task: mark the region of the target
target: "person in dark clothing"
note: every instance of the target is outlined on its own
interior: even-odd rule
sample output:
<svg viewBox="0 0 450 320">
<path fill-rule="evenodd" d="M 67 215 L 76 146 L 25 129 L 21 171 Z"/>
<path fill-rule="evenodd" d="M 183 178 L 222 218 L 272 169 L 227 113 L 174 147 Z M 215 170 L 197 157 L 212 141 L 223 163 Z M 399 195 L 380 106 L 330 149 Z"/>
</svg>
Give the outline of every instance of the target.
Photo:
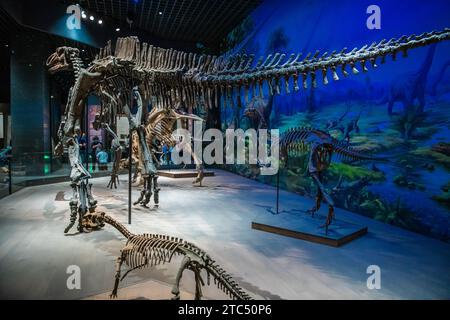
<svg viewBox="0 0 450 320">
<path fill-rule="evenodd" d="M 98 136 L 94 136 L 93 139 L 93 141 L 91 145 L 91 151 L 92 167 L 92 171 L 95 171 L 96 169 L 97 158 L 97 154 L 99 147 L 102 147 L 102 143 L 100 141 Z"/>
</svg>

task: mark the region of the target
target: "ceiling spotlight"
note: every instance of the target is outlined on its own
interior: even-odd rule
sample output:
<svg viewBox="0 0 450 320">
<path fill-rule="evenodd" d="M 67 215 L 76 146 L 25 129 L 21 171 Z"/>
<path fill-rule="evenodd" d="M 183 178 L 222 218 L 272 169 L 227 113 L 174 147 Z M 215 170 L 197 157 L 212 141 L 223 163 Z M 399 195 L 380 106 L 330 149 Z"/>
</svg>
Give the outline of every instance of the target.
<svg viewBox="0 0 450 320">
<path fill-rule="evenodd" d="M 94 21 L 94 16 L 91 15 L 89 19 L 92 21 Z"/>
<path fill-rule="evenodd" d="M 5 47 L 9 47 L 8 43 L 7 45 L 6 43 Z"/>
<path fill-rule="evenodd" d="M 83 11 L 82 11 L 81 15 L 83 19 L 86 19 L 87 17 L 86 13 Z"/>
<path fill-rule="evenodd" d="M 98 24 L 102 24 L 104 22 L 100 19 L 98 22 Z"/>
<path fill-rule="evenodd" d="M 117 33 L 118 32 L 120 31 L 120 28 L 117 28 L 115 29 Z"/>
<path fill-rule="evenodd" d="M 159 15 L 162 15 L 162 13 L 163 12 L 159 11 Z"/>
</svg>

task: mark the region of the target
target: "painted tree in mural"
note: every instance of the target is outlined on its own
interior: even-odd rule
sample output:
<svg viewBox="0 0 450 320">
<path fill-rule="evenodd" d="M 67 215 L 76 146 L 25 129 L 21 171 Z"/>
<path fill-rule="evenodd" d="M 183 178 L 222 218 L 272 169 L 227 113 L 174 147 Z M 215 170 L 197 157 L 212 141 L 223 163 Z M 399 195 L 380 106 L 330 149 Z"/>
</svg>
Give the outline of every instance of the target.
<svg viewBox="0 0 450 320">
<path fill-rule="evenodd" d="M 276 118 L 271 118 L 272 113 L 274 106 L 274 95 L 270 95 L 267 99 L 258 97 L 254 97 L 250 102 L 246 104 L 243 115 L 249 119 L 250 125 L 253 129 L 271 128 L 273 123 L 275 126 L 278 122 L 280 113 L 277 107 L 274 113 Z M 266 48 L 266 54 L 272 54 L 277 52 L 284 51 L 287 49 L 289 42 L 289 38 L 287 37 L 283 28 L 281 27 L 275 29 L 270 33 Z"/>
<path fill-rule="evenodd" d="M 266 50 L 268 54 L 273 53 L 287 51 L 289 44 L 290 40 L 286 34 L 284 28 L 278 27 L 270 33 Z M 274 103 L 274 97 L 270 96 L 267 102 L 266 110 L 264 111 L 268 114 L 267 119 L 271 127 L 276 127 L 279 122 L 280 118 L 280 107 L 279 103 Z M 275 109 L 273 113 L 272 109 Z M 271 114 L 274 116 L 271 118 Z"/>
</svg>

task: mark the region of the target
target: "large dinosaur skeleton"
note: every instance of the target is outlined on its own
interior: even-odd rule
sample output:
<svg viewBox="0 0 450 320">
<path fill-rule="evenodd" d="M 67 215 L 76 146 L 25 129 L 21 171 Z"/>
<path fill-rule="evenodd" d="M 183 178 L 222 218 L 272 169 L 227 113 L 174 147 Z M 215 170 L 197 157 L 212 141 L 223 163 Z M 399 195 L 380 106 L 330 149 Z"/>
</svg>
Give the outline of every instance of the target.
<svg viewBox="0 0 450 320">
<path fill-rule="evenodd" d="M 64 118 L 59 129 L 59 141 L 55 152 L 62 152 L 63 147 L 71 144 L 76 133 L 80 131 L 81 117 L 85 100 L 90 93 L 95 93 L 102 98 L 102 104 L 106 106 L 109 121 L 115 118 L 114 111 L 130 104 L 132 94 L 129 88 L 137 86 L 146 107 L 153 100 L 155 108 L 172 109 L 177 101 L 182 101 L 188 109 L 194 109 L 199 105 L 204 104 L 208 107 L 219 106 L 221 96 L 225 106 L 234 105 L 234 97 L 240 99 L 243 90 L 246 105 L 251 97 L 263 97 L 264 86 L 270 95 L 280 94 L 283 81 L 285 90 L 289 94 L 292 80 L 294 92 L 300 89 L 298 81 L 300 77 L 303 88 L 308 88 L 308 78 L 313 87 L 317 87 L 317 72 L 321 74 L 324 85 L 328 84 L 328 73 L 331 72 L 332 80 L 339 80 L 338 67 L 344 76 L 348 76 L 347 65 L 355 75 L 359 73 L 357 66 L 364 72 L 368 72 L 367 63 L 377 68 L 377 58 L 383 64 L 388 54 L 395 60 L 398 54 L 407 55 L 407 50 L 450 39 L 450 29 L 403 37 L 397 39 L 383 40 L 347 52 L 346 48 L 341 51 L 322 54 L 318 51 L 301 59 L 302 54 L 292 54 L 288 57 L 284 54 L 277 53 L 262 57 L 254 64 L 254 55 L 241 55 L 223 56 L 201 55 L 156 47 L 139 41 L 136 37 L 118 38 L 114 49 L 110 40 L 87 69 L 83 68 L 76 48 L 60 47 L 46 61 L 51 73 L 63 70 L 74 70 L 75 82 L 70 91 Z M 144 154 L 143 158 L 146 175 L 153 176 L 156 170 L 146 141 L 144 126 L 139 122 L 138 126 L 139 142 Z M 146 190 L 150 190 L 147 183 Z"/>
<path fill-rule="evenodd" d="M 328 206 L 328 214 L 324 225 L 326 234 L 328 234 L 328 227 L 331 223 L 334 217 L 334 204 L 333 200 L 327 192 L 323 184 L 323 177 L 324 173 L 330 165 L 334 153 L 344 159 L 357 160 L 384 160 L 384 159 L 366 155 L 359 151 L 351 147 L 344 141 L 338 141 L 329 134 L 327 132 L 312 128 L 293 128 L 284 133 L 280 139 L 280 154 L 281 158 L 287 160 L 289 156 L 294 156 L 309 150 L 307 170 L 317 188 L 316 202 L 314 207 L 307 212 L 313 216 L 320 209 L 322 201 L 326 202 Z"/>
<path fill-rule="evenodd" d="M 176 276 L 175 283 L 172 289 L 173 299 L 180 299 L 180 283 L 183 273 L 187 269 L 193 271 L 195 278 L 195 299 L 198 300 L 203 296 L 202 291 L 202 287 L 205 283 L 201 275 L 201 271 L 206 271 L 206 284 L 210 285 L 211 276 L 218 288 L 234 300 L 248 300 L 253 299 L 205 252 L 193 244 L 174 237 L 164 235 L 150 234 L 134 235 L 123 225 L 111 217 L 99 211 L 98 213 L 90 214 L 89 219 L 92 223 L 98 225 L 109 224 L 118 230 L 127 240 L 126 244 L 121 251 L 116 261 L 116 272 L 115 276 L 114 287 L 110 296 L 112 298 L 117 297 L 119 282 L 123 280 L 131 271 L 138 269 L 146 268 L 171 262 L 174 256 L 183 256 L 181 264 Z M 122 275 L 121 269 L 124 262 L 130 268 Z"/>
</svg>

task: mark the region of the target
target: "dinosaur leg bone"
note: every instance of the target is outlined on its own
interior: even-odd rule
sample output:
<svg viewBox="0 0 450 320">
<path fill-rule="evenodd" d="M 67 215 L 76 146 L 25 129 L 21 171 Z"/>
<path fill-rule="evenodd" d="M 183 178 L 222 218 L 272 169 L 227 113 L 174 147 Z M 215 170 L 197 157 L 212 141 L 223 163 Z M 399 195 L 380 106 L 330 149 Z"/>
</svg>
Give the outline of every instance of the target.
<svg viewBox="0 0 450 320">
<path fill-rule="evenodd" d="M 194 273 L 195 279 L 195 286 L 196 284 L 195 293 L 195 300 L 201 300 L 202 295 L 203 297 L 202 287 L 205 284 L 202 278 L 200 273 L 200 269 L 196 266 L 191 267 L 191 268 Z"/>
<path fill-rule="evenodd" d="M 326 191 L 322 183 L 322 172 L 317 172 L 311 174 L 314 181 L 318 189 L 318 196 L 316 202 L 316 206 L 317 210 L 316 211 L 320 208 L 320 204 L 323 198 L 328 205 L 329 209 L 325 224 L 321 227 L 325 227 L 326 233 L 327 235 L 328 231 L 328 227 L 331 223 L 334 217 L 334 203 L 332 199 Z M 320 198 L 319 196 L 320 193 Z"/>
<path fill-rule="evenodd" d="M 92 183 L 87 183 L 87 181 L 86 180 L 87 186 L 86 191 L 87 201 L 88 199 L 89 212 L 91 213 L 95 211 L 96 205 L 97 204 L 97 200 L 95 200 L 92 194 Z"/>
<path fill-rule="evenodd" d="M 179 269 L 176 276 L 175 283 L 171 291 L 174 296 L 172 299 L 173 300 L 179 300 L 180 298 L 180 290 L 179 288 L 182 275 L 184 271 L 188 266 L 190 264 L 191 260 L 188 256 L 185 256 L 182 261 Z"/>
<path fill-rule="evenodd" d="M 158 175 L 154 175 L 153 178 L 153 185 L 154 199 L 155 207 L 158 207 L 159 205 L 159 193 L 160 189 L 158 185 Z"/>
<path fill-rule="evenodd" d="M 125 259 L 125 252 L 127 251 L 121 250 L 121 254 L 120 255 L 116 260 L 116 271 L 115 278 L 114 287 L 110 296 L 111 299 L 117 297 L 117 293 L 118 287 L 120 281 L 121 273 L 121 268 L 123 263 Z"/>
<path fill-rule="evenodd" d="M 153 159 L 152 155 L 146 141 L 144 128 L 141 125 L 137 130 L 139 138 L 139 145 L 142 152 L 143 165 L 142 170 L 143 168 L 144 187 L 139 198 L 135 203 L 135 205 L 139 203 L 140 204 L 145 207 L 150 201 L 152 193 L 151 189 L 153 180 L 156 175 L 156 168 Z"/>
<path fill-rule="evenodd" d="M 146 176 L 144 176 L 143 179 L 144 180 L 143 189 L 140 194 L 139 198 L 132 204 L 136 205 L 139 204 L 145 207 L 147 207 L 147 205 L 150 201 L 152 193 L 151 191 L 151 187 L 152 181 L 150 177 Z"/>
<path fill-rule="evenodd" d="M 114 160 L 111 173 L 111 177 L 107 187 L 112 189 L 113 188 L 117 189 L 117 184 L 119 184 L 118 173 L 120 165 L 121 158 L 122 152 L 122 148 L 120 144 L 119 139 L 116 133 L 112 130 L 108 124 L 104 123 L 102 123 L 102 127 L 113 137 L 112 143 L 112 147 L 114 156 Z"/>
<path fill-rule="evenodd" d="M 316 201 L 314 207 L 308 210 L 307 209 L 307 213 L 311 214 L 312 217 L 314 217 L 314 214 L 319 211 L 323 197 L 323 193 L 317 182 L 319 179 L 315 173 L 313 175 L 312 173 L 313 180 L 315 183 L 317 188 Z"/>
<path fill-rule="evenodd" d="M 202 181 L 204 177 L 204 169 L 203 165 L 201 161 L 197 156 L 196 154 L 192 149 L 192 147 L 190 143 L 186 143 L 186 148 L 185 150 L 190 153 L 193 159 L 196 166 L 197 174 L 197 176 L 192 183 L 194 184 L 199 183 L 200 186 L 202 186 Z"/>
<path fill-rule="evenodd" d="M 80 233 L 84 232 L 83 223 L 83 218 L 84 216 L 87 212 L 87 203 L 86 201 L 88 196 L 87 193 L 86 183 L 88 183 L 84 180 L 82 180 L 78 187 L 78 189 L 80 200 L 80 205 L 78 209 L 79 218 L 78 229 Z"/>
<path fill-rule="evenodd" d="M 77 217 L 78 211 L 78 196 L 77 185 L 76 183 L 72 183 L 71 185 L 73 192 L 72 197 L 70 201 L 70 208 L 71 212 L 70 221 L 69 225 L 65 228 L 64 233 L 66 233 L 72 228 L 75 223 Z"/>
</svg>

